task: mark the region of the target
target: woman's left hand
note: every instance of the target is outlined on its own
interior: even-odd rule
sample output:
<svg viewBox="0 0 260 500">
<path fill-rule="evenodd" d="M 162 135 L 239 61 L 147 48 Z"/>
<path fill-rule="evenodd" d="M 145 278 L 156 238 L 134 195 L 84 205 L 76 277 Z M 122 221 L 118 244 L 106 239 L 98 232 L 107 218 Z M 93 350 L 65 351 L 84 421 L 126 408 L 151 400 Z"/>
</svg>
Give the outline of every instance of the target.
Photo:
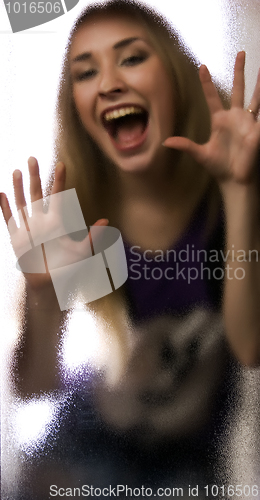
<svg viewBox="0 0 260 500">
<path fill-rule="evenodd" d="M 206 144 L 200 145 L 184 137 L 170 137 L 164 142 L 165 146 L 188 152 L 195 160 L 206 168 L 218 181 L 220 185 L 230 183 L 250 184 L 254 178 L 260 146 L 260 122 L 256 120 L 260 106 L 260 70 L 253 95 L 248 109 L 244 110 L 244 91 L 245 83 L 244 78 L 245 52 L 239 52 L 236 58 L 230 110 L 225 110 L 209 72 L 206 66 L 202 65 L 199 73 L 201 82 L 211 117 L 211 134 L 209 140 Z"/>
</svg>

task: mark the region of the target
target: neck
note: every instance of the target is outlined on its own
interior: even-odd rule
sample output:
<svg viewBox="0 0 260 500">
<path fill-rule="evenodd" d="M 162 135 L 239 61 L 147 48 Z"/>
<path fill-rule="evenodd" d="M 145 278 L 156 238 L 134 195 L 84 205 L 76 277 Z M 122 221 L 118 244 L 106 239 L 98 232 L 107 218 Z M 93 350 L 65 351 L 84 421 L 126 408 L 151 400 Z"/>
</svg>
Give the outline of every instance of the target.
<svg viewBox="0 0 260 500">
<path fill-rule="evenodd" d="M 190 162 L 181 163 L 177 161 L 173 157 L 170 162 L 164 164 L 163 168 L 150 168 L 142 172 L 124 172 L 120 171 L 118 174 L 119 184 L 119 191 L 121 194 L 121 201 L 124 206 L 135 203 L 142 204 L 147 204 L 156 206 L 161 205 L 167 207 L 171 210 L 175 207 L 181 207 L 187 198 L 193 197 L 196 192 L 203 194 L 208 180 L 207 174 Z"/>
<path fill-rule="evenodd" d="M 152 167 L 143 172 L 127 172 L 117 169 L 117 182 L 111 185 L 110 200 L 109 206 L 111 211 L 108 215 L 110 222 L 120 229 L 125 240 L 130 244 L 136 244 L 143 248 L 157 249 L 159 244 L 161 249 L 167 249 L 178 239 L 187 226 L 193 212 L 206 190 L 209 178 L 207 172 L 182 156 L 183 161 L 159 163 L 164 166 L 158 169 Z"/>
</svg>

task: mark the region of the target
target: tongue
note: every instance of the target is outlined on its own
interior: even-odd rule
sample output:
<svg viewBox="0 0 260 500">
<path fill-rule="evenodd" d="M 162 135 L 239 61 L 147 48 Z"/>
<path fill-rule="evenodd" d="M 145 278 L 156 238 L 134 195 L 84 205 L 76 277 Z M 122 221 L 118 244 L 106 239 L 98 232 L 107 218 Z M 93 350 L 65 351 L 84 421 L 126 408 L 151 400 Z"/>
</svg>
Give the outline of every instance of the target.
<svg viewBox="0 0 260 500">
<path fill-rule="evenodd" d="M 119 125 L 117 130 L 116 137 L 116 142 L 122 144 L 130 144 L 135 142 L 139 140 L 142 136 L 144 127 L 143 123 L 139 120 L 134 119 L 136 120 L 129 120 L 124 122 Z"/>
</svg>

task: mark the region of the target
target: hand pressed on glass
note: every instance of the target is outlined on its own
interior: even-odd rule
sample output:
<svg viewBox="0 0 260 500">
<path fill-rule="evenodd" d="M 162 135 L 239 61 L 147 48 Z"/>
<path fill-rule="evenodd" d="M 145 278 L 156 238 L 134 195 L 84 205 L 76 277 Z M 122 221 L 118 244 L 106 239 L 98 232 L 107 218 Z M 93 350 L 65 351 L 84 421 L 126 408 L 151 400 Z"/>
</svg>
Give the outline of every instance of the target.
<svg viewBox="0 0 260 500">
<path fill-rule="evenodd" d="M 214 175 L 221 188 L 231 181 L 235 183 L 250 184 L 255 174 L 260 141 L 260 123 L 256 120 L 260 105 L 260 70 L 249 108 L 244 110 L 244 90 L 245 86 L 244 77 L 245 52 L 241 51 L 237 55 L 234 70 L 234 77 L 230 110 L 225 110 L 206 66 L 202 65 L 200 69 L 200 79 L 211 117 L 211 134 L 209 140 L 206 144 L 200 145 L 184 137 L 172 137 L 167 139 L 163 145 L 188 152 L 191 156 L 208 170 L 210 174 Z"/>
<path fill-rule="evenodd" d="M 83 216 L 74 190 L 64 191 L 66 175 L 65 167 L 61 162 L 57 164 L 55 171 L 55 178 L 49 201 L 48 212 L 44 211 L 42 190 L 38 164 L 35 158 L 31 157 L 28 161 L 30 177 L 30 191 L 32 206 L 32 216 L 29 217 L 24 194 L 22 175 L 20 171 L 16 170 L 13 175 L 14 190 L 20 223 L 19 229 L 12 215 L 8 200 L 5 194 L 1 194 L 1 208 L 10 233 L 12 244 L 21 269 L 24 273 L 29 284 L 34 287 L 40 288 L 51 281 L 49 270 L 83 260 L 92 255 L 90 240 Z M 84 229 L 87 235 L 80 241 L 73 240 L 68 234 Z M 108 223 L 107 219 L 100 219 L 93 226 L 106 226 Z M 46 253 L 48 253 L 48 258 L 46 261 Z"/>
</svg>

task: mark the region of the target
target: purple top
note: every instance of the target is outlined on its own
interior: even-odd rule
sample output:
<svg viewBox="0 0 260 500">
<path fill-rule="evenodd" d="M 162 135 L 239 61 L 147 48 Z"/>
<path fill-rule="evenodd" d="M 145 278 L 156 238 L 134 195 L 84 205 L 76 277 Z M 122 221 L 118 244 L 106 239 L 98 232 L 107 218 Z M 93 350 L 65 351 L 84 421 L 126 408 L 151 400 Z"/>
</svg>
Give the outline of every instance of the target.
<svg viewBox="0 0 260 500">
<path fill-rule="evenodd" d="M 215 293 L 217 288 L 219 293 L 223 277 L 222 262 L 219 251 L 222 246 L 223 236 L 223 222 L 220 215 L 210 239 L 206 239 L 205 234 L 207 216 L 207 201 L 208 197 L 204 197 L 196 210 L 188 228 L 172 249 L 166 252 L 159 249 L 153 253 L 149 250 L 143 251 L 137 246 L 130 246 L 125 243 L 125 248 L 129 274 L 126 287 L 133 319 L 138 321 L 167 313 L 181 316 L 197 306 L 202 306 L 215 309 L 218 304 L 218 300 Z"/>
</svg>

